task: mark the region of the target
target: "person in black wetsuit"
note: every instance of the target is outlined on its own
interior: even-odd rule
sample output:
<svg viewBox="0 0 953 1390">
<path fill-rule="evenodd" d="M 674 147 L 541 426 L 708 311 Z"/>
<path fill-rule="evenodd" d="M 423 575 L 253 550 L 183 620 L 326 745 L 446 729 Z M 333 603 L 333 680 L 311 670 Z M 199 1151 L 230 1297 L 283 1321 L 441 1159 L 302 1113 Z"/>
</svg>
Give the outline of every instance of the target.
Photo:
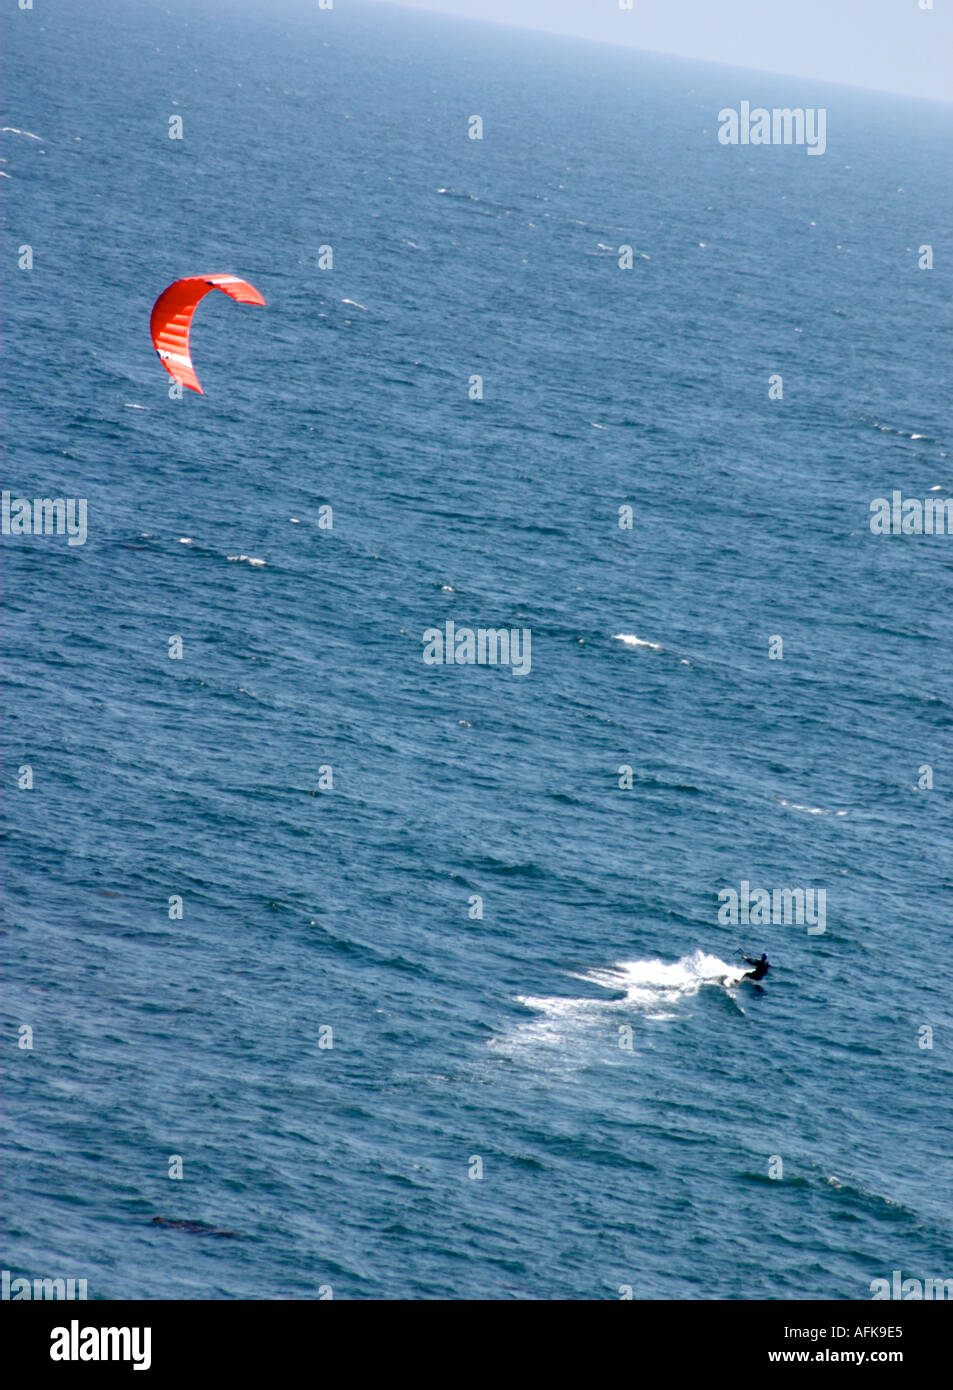
<svg viewBox="0 0 953 1390">
<path fill-rule="evenodd" d="M 755 968 L 745 974 L 742 978 L 750 978 L 756 981 L 760 981 L 768 972 L 770 968 L 766 954 L 762 954 L 760 960 L 756 960 L 750 957 L 744 956 L 746 962 Z"/>
</svg>

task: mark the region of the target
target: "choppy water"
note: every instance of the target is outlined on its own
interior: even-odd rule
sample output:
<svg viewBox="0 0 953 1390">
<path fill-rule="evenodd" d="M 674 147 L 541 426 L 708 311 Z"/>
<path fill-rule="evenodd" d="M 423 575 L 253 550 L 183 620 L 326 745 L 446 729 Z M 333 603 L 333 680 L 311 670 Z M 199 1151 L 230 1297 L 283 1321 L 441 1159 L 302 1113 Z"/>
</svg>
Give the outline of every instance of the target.
<svg viewBox="0 0 953 1390">
<path fill-rule="evenodd" d="M 6 486 L 16 495 L 88 497 L 89 541 L 5 538 L 5 1267 L 22 1274 L 86 1276 L 91 1296 L 220 1297 L 571 1297 L 865 1297 L 877 1276 L 953 1276 L 949 1140 L 953 537 L 872 537 L 867 507 L 882 494 L 953 495 L 949 401 L 950 108 L 746 74 L 387 9 L 283 3 L 45 4 L 5 18 Z M 208 271 L 241 274 L 262 290 L 265 310 L 206 299 L 192 335 L 204 395 L 173 402 L 147 336 L 151 302 L 174 277 Z M 829 109 L 828 153 L 719 146 L 717 111 L 742 100 Z M 422 633 L 446 622 L 531 629 L 532 672 L 423 664 Z M 717 894 L 740 884 L 824 887 L 828 930 L 721 925 Z M 765 992 L 737 983 L 739 947 L 772 956 Z M 234 1235 L 155 1225 L 156 1214 Z M 936 244 L 935 270 L 916 268 L 921 244 Z M 470 114 L 484 115 L 484 140 L 466 138 Z M 20 245 L 33 245 L 34 269 L 15 269 Z"/>
</svg>

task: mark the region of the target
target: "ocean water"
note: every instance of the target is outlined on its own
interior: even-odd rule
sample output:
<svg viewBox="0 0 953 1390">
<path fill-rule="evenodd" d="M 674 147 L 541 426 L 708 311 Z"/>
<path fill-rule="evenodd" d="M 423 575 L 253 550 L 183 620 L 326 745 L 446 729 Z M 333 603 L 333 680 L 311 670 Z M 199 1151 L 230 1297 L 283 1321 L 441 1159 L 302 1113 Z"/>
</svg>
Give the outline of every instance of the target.
<svg viewBox="0 0 953 1390">
<path fill-rule="evenodd" d="M 134 1298 L 619 1298 L 868 1298 L 875 1277 L 952 1277 L 950 928 L 953 917 L 953 537 L 871 535 L 868 506 L 880 495 L 953 496 L 950 352 L 953 108 L 366 5 L 45 2 L 4 16 L 5 485 L 14 495 L 88 498 L 88 541 L 4 537 L 4 1268 L 33 1277 L 85 1276 L 91 1297 Z M 209 296 L 196 314 L 192 354 L 206 394 L 173 401 L 148 335 L 152 301 L 177 276 L 222 270 L 251 280 L 267 308 Z M 716 114 L 742 102 L 828 110 L 828 149 L 721 147 Z M 531 630 L 531 670 L 424 663 L 423 632 L 447 622 Z M 718 892 L 741 885 L 824 889 L 827 930 L 721 923 Z M 764 992 L 737 983 L 741 949 L 772 958 Z"/>
</svg>

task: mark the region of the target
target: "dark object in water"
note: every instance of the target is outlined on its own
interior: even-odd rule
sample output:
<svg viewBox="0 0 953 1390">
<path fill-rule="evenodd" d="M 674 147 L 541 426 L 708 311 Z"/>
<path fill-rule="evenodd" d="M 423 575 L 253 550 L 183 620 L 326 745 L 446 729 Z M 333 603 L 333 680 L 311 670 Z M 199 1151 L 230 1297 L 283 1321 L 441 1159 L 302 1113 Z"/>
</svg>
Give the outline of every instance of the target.
<svg viewBox="0 0 953 1390">
<path fill-rule="evenodd" d="M 235 1237 L 236 1233 L 230 1230 L 216 1228 L 200 1221 L 196 1221 L 172 1219 L 157 1216 L 152 1219 L 152 1223 L 180 1230 L 199 1235 L 206 1235 L 222 1237 Z"/>
</svg>

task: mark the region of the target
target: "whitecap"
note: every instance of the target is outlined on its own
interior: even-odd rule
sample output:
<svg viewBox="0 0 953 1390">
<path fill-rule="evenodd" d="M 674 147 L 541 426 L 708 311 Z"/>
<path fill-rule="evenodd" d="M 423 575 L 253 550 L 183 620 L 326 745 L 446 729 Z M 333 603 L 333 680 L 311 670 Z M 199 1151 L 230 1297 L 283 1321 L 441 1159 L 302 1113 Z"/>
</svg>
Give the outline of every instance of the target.
<svg viewBox="0 0 953 1390">
<path fill-rule="evenodd" d="M 626 645 L 633 648 L 644 647 L 654 650 L 662 650 L 661 645 L 638 637 L 632 634 L 625 634 L 621 633 L 615 635 L 613 639 L 621 641 Z"/>
<path fill-rule="evenodd" d="M 228 561 L 235 562 L 244 562 L 254 566 L 261 567 L 266 565 L 266 560 L 259 558 L 250 556 L 245 554 L 239 555 L 230 555 L 226 557 Z"/>
</svg>

